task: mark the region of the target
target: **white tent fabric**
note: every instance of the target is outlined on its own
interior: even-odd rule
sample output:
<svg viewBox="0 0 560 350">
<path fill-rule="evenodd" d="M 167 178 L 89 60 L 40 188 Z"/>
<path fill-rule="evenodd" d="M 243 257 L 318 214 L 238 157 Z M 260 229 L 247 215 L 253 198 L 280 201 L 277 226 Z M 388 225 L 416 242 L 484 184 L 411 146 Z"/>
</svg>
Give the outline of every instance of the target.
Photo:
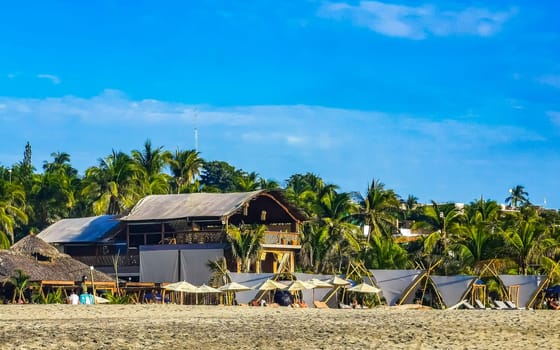
<svg viewBox="0 0 560 350">
<path fill-rule="evenodd" d="M 463 298 L 468 289 L 475 280 L 475 276 L 460 275 L 455 276 L 430 276 L 433 283 L 437 289 L 443 300 L 442 300 L 446 307 L 449 307 L 458 304 Z"/>
<path fill-rule="evenodd" d="M 232 282 L 236 282 L 253 288 L 257 286 L 267 280 L 273 278 L 274 274 L 270 273 L 238 273 L 231 272 L 229 275 Z M 257 294 L 262 291 L 256 289 L 248 291 L 241 293 L 236 293 L 236 299 L 238 303 L 243 304 L 247 304 L 256 297 Z"/>
<path fill-rule="evenodd" d="M 518 307 L 529 307 L 532 305 L 528 305 L 532 297 L 546 280 L 547 278 L 546 276 L 534 275 L 497 275 L 506 287 L 506 289 L 513 285 L 519 285 L 519 298 Z"/>
<path fill-rule="evenodd" d="M 208 282 L 211 275 L 211 271 L 207 265 L 206 265 L 208 261 L 214 261 L 223 256 L 223 249 L 180 249 L 181 270 L 179 278 L 181 280 L 186 280 L 196 285 L 200 285 Z"/>
<path fill-rule="evenodd" d="M 401 297 L 403 293 L 425 270 L 369 270 L 373 275 L 374 282 L 382 290 L 382 296 L 386 299 L 387 305 L 394 306 Z"/>
<path fill-rule="evenodd" d="M 321 301 L 326 297 L 328 293 L 332 291 L 332 288 L 315 288 L 311 290 L 301 290 L 302 299 L 305 303 L 311 307 L 313 305 L 313 301 Z M 320 280 L 325 281 L 333 276 L 316 274 L 299 273 L 295 273 L 297 280 L 309 281 L 314 278 Z"/>
<path fill-rule="evenodd" d="M 172 249 L 174 250 L 140 250 L 140 266 L 139 270 L 140 276 L 140 282 L 154 282 L 158 283 L 165 282 L 173 282 L 178 280 L 179 265 L 178 260 L 178 250 Z"/>
</svg>

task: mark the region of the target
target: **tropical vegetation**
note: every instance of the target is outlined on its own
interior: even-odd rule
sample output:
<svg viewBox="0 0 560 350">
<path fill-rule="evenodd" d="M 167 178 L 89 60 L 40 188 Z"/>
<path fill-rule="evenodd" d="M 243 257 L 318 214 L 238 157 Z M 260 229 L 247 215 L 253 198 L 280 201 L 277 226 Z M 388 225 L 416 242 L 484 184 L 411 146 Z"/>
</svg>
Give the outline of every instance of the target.
<svg viewBox="0 0 560 350">
<path fill-rule="evenodd" d="M 262 177 L 256 172 L 239 169 L 224 161 L 206 160 L 195 150 L 166 150 L 147 141 L 142 146 L 129 153 L 113 150 L 81 174 L 72 166 L 70 154 L 63 152 L 51 153 L 51 159 L 44 161 L 40 171 L 33 167 L 31 144 L 25 145 L 22 161 L 8 166 L 0 166 L 0 248 L 7 248 L 29 232 L 37 232 L 60 219 L 105 214 L 125 215 L 145 195 L 197 192 L 239 192 L 263 189 L 280 189 L 287 199 L 308 215 L 309 219 L 303 226 L 300 255 L 297 260 L 297 270 L 318 273 L 344 272 L 348 266 L 360 262 L 367 268 L 392 269 L 423 267 L 432 267 L 441 274 L 477 273 L 490 262 L 504 271 L 523 274 L 546 273 L 560 258 L 560 216 L 558 211 L 532 206 L 525 186 L 516 185 L 504 190 L 503 206 L 496 200 L 478 198 L 464 205 L 432 202 L 422 205 L 412 193 L 402 197 L 375 178 L 362 192 L 344 192 L 335 184 L 329 183 L 314 173 L 294 174 L 282 182 Z M 258 226 L 229 227 L 228 236 L 241 271 L 248 271 L 258 256 L 263 237 L 263 228 Z M 14 276 L 13 284 L 19 293 L 26 288 L 23 276 Z M 400 233 L 405 229 L 420 235 L 413 239 Z"/>
</svg>

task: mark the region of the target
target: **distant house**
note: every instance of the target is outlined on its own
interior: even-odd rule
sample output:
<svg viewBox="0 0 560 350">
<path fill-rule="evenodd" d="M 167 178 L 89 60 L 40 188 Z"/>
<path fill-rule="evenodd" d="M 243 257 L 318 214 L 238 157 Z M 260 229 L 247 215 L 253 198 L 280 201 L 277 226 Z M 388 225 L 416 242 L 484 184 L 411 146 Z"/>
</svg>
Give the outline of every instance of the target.
<svg viewBox="0 0 560 350">
<path fill-rule="evenodd" d="M 140 200 L 127 216 L 119 218 L 112 216 L 60 220 L 40 233 L 39 237 L 57 246 L 62 251 L 87 264 L 107 273 L 113 273 L 116 261 L 119 277 L 149 282 L 169 282 L 186 279 L 195 283 L 206 283 L 209 273 L 207 261 L 225 257 L 230 271 L 236 271 L 237 267 L 231 255 L 230 245 L 227 239 L 227 230 L 230 225 L 253 224 L 266 225 L 266 231 L 261 253 L 251 270 L 258 272 L 294 271 L 296 254 L 301 248 L 300 226 L 307 216 L 287 201 L 280 190 L 260 190 L 241 193 L 202 193 L 151 195 Z"/>
</svg>

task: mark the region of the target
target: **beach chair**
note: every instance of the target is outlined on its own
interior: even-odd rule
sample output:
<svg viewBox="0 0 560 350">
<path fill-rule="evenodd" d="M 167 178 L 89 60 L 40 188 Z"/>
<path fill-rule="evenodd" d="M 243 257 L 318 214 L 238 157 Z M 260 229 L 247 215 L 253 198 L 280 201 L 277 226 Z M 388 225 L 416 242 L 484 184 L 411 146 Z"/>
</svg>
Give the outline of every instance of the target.
<svg viewBox="0 0 560 350">
<path fill-rule="evenodd" d="M 494 304 L 496 305 L 496 309 L 501 310 L 511 310 L 511 308 L 502 301 L 500 300 L 494 300 Z"/>
<path fill-rule="evenodd" d="M 319 301 L 314 301 L 313 303 L 315 307 L 315 308 L 328 309 L 329 307 L 325 302 Z"/>
<path fill-rule="evenodd" d="M 525 308 L 521 307 L 517 307 L 515 303 L 511 301 L 505 301 L 505 304 L 512 309 L 522 310 Z"/>
<path fill-rule="evenodd" d="M 486 309 L 485 305 L 478 299 L 475 299 L 475 304 L 478 309 Z"/>
<path fill-rule="evenodd" d="M 463 300 L 462 305 L 466 307 L 468 309 L 475 309 L 475 307 L 466 300 Z"/>
</svg>

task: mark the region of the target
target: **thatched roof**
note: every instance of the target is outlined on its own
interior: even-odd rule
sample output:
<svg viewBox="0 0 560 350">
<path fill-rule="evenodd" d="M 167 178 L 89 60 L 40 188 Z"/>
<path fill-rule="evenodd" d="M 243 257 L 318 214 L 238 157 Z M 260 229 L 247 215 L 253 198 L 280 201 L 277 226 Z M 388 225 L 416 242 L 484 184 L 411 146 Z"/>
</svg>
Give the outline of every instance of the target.
<svg viewBox="0 0 560 350">
<path fill-rule="evenodd" d="M 20 240 L 10 247 L 10 250 L 15 253 L 19 254 L 38 258 L 40 260 L 50 260 L 54 259 L 58 257 L 62 254 L 57 249 L 33 234 L 30 234 Z"/>
<path fill-rule="evenodd" d="M 21 270 L 26 274 L 30 276 L 31 281 L 51 280 L 64 281 L 80 281 L 84 275 L 89 277 L 91 273 L 89 266 L 65 254 L 59 253 L 57 249 L 33 235 L 29 235 L 15 244 L 8 250 L 0 250 L 0 282 L 4 282 L 16 274 L 16 270 Z M 94 279 L 101 282 L 114 280 L 112 277 L 104 273 L 94 270 Z M 48 257 L 47 261 L 42 257 Z"/>
</svg>

